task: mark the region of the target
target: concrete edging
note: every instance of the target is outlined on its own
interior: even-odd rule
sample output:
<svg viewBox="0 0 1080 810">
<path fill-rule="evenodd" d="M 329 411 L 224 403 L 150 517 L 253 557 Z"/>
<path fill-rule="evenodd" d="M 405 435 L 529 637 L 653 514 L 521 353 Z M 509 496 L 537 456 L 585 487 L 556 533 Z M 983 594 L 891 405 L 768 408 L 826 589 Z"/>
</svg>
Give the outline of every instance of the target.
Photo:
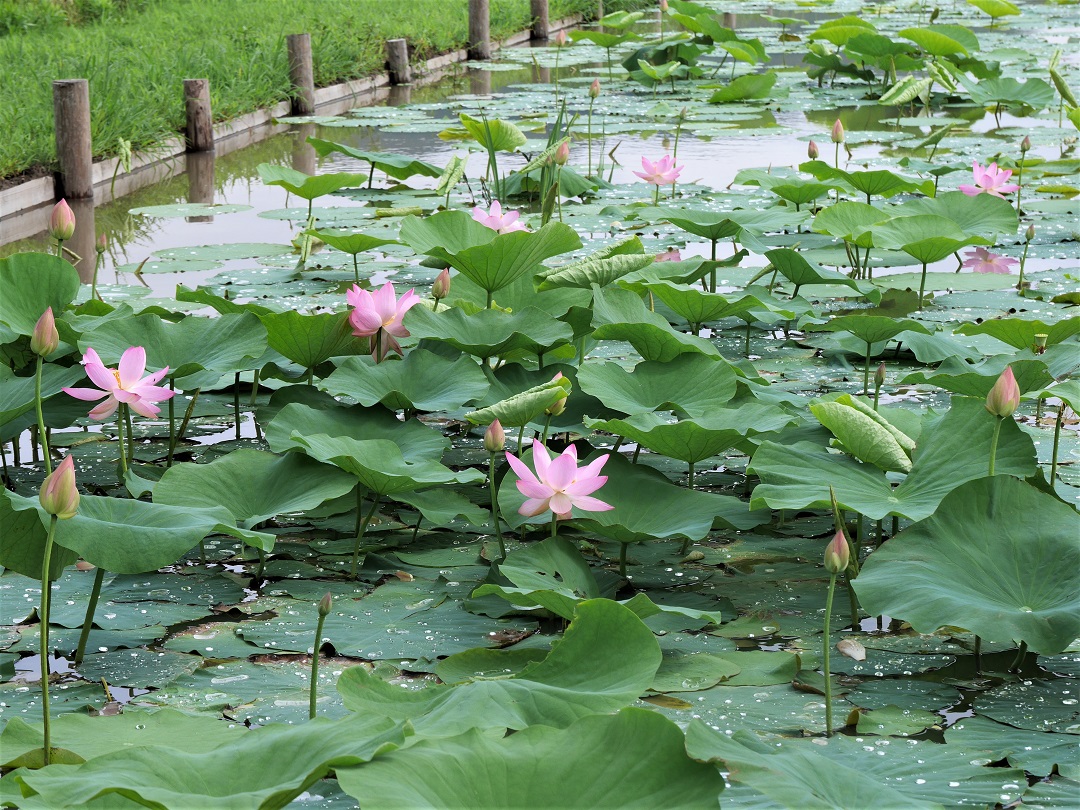
<svg viewBox="0 0 1080 810">
<path fill-rule="evenodd" d="M 130 171 L 116 171 L 121 164 L 120 158 L 110 158 L 93 163 L 94 204 L 99 205 L 175 175 L 184 173 L 187 153 L 183 138 L 178 136 L 165 140 L 150 150 L 133 155 Z M 49 214 L 55 201 L 55 181 L 52 175 L 33 179 L 0 191 L 0 243 L 19 240 L 43 231 L 47 226 Z M 277 119 L 289 116 L 291 107 L 287 101 L 214 125 L 215 154 L 220 156 L 263 140 L 285 130 L 292 125 L 276 123 Z M 316 114 L 333 115 L 355 107 L 371 105 L 388 97 L 391 88 L 389 75 L 384 72 L 376 75 L 315 89 Z M 427 85 L 441 78 L 450 66 L 467 61 L 467 50 L 460 49 L 425 60 L 411 86 Z M 531 40 L 531 32 L 524 29 L 493 45 L 498 49 L 522 44 Z M 552 32 L 576 25 L 584 19 L 579 14 L 552 22 Z"/>
</svg>

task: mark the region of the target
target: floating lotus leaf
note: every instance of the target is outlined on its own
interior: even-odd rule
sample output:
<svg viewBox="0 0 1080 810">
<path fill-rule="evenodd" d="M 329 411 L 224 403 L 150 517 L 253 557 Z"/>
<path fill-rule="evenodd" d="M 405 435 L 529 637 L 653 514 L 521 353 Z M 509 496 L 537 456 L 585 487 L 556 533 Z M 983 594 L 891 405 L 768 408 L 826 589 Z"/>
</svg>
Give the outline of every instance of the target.
<svg viewBox="0 0 1080 810">
<path fill-rule="evenodd" d="M 854 585 L 862 603 L 872 614 L 887 614 L 909 622 L 917 632 L 930 633 L 945 625 L 966 628 L 989 642 L 1025 643 L 1034 651 L 1048 655 L 1063 651 L 1080 633 L 1080 547 L 1076 542 L 1076 511 L 1070 506 L 1010 476 L 999 475 L 962 484 L 945 497 L 936 513 L 890 539 L 868 559 Z"/>
</svg>

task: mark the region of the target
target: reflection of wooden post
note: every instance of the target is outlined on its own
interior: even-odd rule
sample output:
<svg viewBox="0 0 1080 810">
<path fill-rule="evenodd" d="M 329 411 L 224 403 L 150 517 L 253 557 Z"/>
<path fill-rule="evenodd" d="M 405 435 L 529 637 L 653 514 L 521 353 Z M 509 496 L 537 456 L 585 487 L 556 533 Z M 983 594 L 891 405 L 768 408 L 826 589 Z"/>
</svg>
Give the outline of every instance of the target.
<svg viewBox="0 0 1080 810">
<path fill-rule="evenodd" d="M 286 37 L 287 43 L 290 81 L 293 89 L 292 112 L 297 115 L 312 115 L 315 111 L 313 66 L 310 34 L 291 34 Z"/>
<path fill-rule="evenodd" d="M 386 45 L 387 62 L 390 81 L 392 85 L 408 84 L 412 81 L 411 70 L 408 54 L 407 41 L 403 38 L 387 40 Z"/>
<path fill-rule="evenodd" d="M 53 81 L 54 123 L 60 180 L 58 195 L 68 199 L 93 198 L 90 104 L 88 79 L 70 79 Z"/>
<path fill-rule="evenodd" d="M 316 125 L 308 122 L 297 127 L 295 132 L 292 153 L 292 168 L 298 171 L 311 176 L 316 175 L 316 162 L 317 156 L 314 148 L 308 143 L 307 139 L 316 134 Z"/>
<path fill-rule="evenodd" d="M 390 87 L 386 102 L 387 106 L 396 107 L 407 105 L 411 103 L 411 97 L 412 85 L 407 84 L 395 85 Z"/>
<path fill-rule="evenodd" d="M 215 154 L 211 152 L 192 152 L 187 155 L 186 162 L 186 171 L 189 181 L 188 202 L 212 205 L 215 201 Z M 186 221 L 191 223 L 214 222 L 213 214 L 184 217 Z"/>
<path fill-rule="evenodd" d="M 728 28 L 735 30 L 737 27 L 737 14 L 730 12 L 725 12 L 723 16 L 723 25 Z"/>
<path fill-rule="evenodd" d="M 70 198 L 68 201 L 76 220 L 76 228 L 71 239 L 64 244 L 64 258 L 75 266 L 82 282 L 91 283 L 96 259 L 95 244 L 96 239 L 95 228 L 95 213 L 93 197 L 89 198 Z M 80 258 L 68 254 L 69 249 Z"/>
<path fill-rule="evenodd" d="M 530 0 L 530 7 L 531 15 L 533 20 L 531 32 L 532 39 L 545 40 L 549 38 L 549 4 L 548 0 Z"/>
<path fill-rule="evenodd" d="M 469 0 L 468 7 L 469 11 L 468 30 L 468 58 L 476 60 L 486 60 L 491 58 L 490 25 L 490 0 Z"/>
<path fill-rule="evenodd" d="M 469 70 L 470 93 L 474 95 L 490 95 L 492 91 L 491 88 L 491 79 L 492 75 L 491 71 L 485 70 Z"/>
<path fill-rule="evenodd" d="M 186 146 L 189 152 L 198 152 L 213 151 L 214 145 L 209 86 L 209 79 L 187 79 L 183 81 L 186 112 L 186 125 L 185 136 Z"/>
</svg>

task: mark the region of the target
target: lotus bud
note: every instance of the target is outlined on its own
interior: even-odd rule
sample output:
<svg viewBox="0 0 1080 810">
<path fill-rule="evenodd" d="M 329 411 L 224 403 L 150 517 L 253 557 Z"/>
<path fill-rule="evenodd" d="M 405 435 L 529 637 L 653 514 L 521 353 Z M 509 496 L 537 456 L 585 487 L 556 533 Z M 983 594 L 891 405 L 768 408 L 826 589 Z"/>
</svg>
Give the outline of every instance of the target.
<svg viewBox="0 0 1080 810">
<path fill-rule="evenodd" d="M 990 413 L 999 418 L 1008 418 L 1016 411 L 1020 401 L 1020 392 L 1011 367 L 1007 367 L 995 383 L 988 395 L 985 407 Z"/>
<path fill-rule="evenodd" d="M 554 154 L 554 164 L 561 166 L 566 164 L 569 158 L 570 150 L 568 142 L 564 141 L 559 145 Z"/>
<path fill-rule="evenodd" d="M 102 254 L 106 252 L 107 246 L 107 238 L 105 233 L 100 234 L 95 243 L 95 249 L 98 254 Z"/>
<path fill-rule="evenodd" d="M 598 78 L 594 79 L 589 88 L 588 94 L 590 98 L 594 99 L 600 96 L 601 90 L 601 86 L 600 82 Z"/>
<path fill-rule="evenodd" d="M 445 298 L 449 295 L 451 284 L 449 268 L 444 268 L 439 274 L 433 283 L 431 293 L 432 297 L 437 301 Z"/>
<path fill-rule="evenodd" d="M 1025 232 L 1025 241 L 1030 242 L 1034 238 L 1035 232 L 1035 227 L 1033 223 L 1028 226 Z"/>
<path fill-rule="evenodd" d="M 568 44 L 568 38 L 565 31 L 561 30 L 556 33 L 554 39 L 554 43 L 557 47 L 562 48 Z"/>
<path fill-rule="evenodd" d="M 1034 343 L 1032 349 L 1035 354 L 1040 355 L 1046 352 L 1048 336 L 1047 334 L 1034 334 Z"/>
<path fill-rule="evenodd" d="M 1020 145 L 1020 149 L 1021 153 L 1025 153 L 1031 149 L 1031 142 L 1029 136 L 1025 136 L 1025 138 L 1021 141 Z"/>
<path fill-rule="evenodd" d="M 838 530 L 826 549 L 824 557 L 824 564 L 827 571 L 834 575 L 839 574 L 847 569 L 850 557 L 848 544 L 843 532 Z"/>
<path fill-rule="evenodd" d="M 551 416 L 560 416 L 565 410 L 567 398 L 568 397 L 564 396 L 545 409 L 545 414 Z M 563 378 L 562 372 L 558 372 L 552 379 L 552 383 Z"/>
<path fill-rule="evenodd" d="M 56 327 L 52 308 L 48 307 L 36 323 L 30 343 L 31 351 L 44 358 L 57 350 L 59 343 L 59 337 Z"/>
<path fill-rule="evenodd" d="M 929 17 L 929 23 L 933 24 L 940 15 L 940 8 L 934 8 Z"/>
<path fill-rule="evenodd" d="M 812 140 L 808 143 L 807 152 L 808 156 L 812 161 L 818 158 L 820 153 L 817 144 Z"/>
<path fill-rule="evenodd" d="M 67 241 L 73 236 L 76 225 L 76 220 L 74 214 L 66 200 L 62 199 L 53 207 L 50 217 L 48 232 L 51 237 L 60 241 Z"/>
<path fill-rule="evenodd" d="M 659 8 L 662 13 L 667 13 L 669 9 L 669 5 L 668 0 L 659 0 Z"/>
<path fill-rule="evenodd" d="M 318 615 L 321 617 L 328 615 L 332 608 L 332 594 L 328 591 L 321 599 L 318 604 Z"/>
<path fill-rule="evenodd" d="M 830 137 L 832 142 L 836 144 L 844 143 L 845 137 L 844 127 L 839 119 L 836 119 L 831 131 Z"/>
<path fill-rule="evenodd" d="M 875 372 L 874 379 L 875 387 L 880 388 L 884 383 L 886 376 L 886 367 L 883 361 L 877 368 Z"/>
<path fill-rule="evenodd" d="M 485 450 L 491 454 L 502 452 L 505 448 L 505 432 L 500 422 L 497 418 L 486 429 L 483 442 Z"/>
<path fill-rule="evenodd" d="M 41 506 L 48 514 L 53 515 L 62 520 L 70 519 L 76 515 L 80 500 L 80 496 L 76 486 L 73 457 L 68 455 L 44 481 L 40 490 L 39 499 Z"/>
</svg>

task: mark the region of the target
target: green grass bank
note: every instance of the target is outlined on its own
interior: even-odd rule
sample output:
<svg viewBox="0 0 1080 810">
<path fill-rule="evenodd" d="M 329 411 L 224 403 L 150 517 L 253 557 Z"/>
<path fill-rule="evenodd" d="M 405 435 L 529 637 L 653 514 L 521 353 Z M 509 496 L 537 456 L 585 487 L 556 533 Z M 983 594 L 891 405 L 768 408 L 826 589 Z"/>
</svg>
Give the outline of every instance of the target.
<svg viewBox="0 0 1080 810">
<path fill-rule="evenodd" d="M 25 173 L 39 173 L 56 165 L 51 82 L 61 78 L 86 78 L 90 81 L 94 157 L 119 155 L 125 141 L 138 152 L 180 131 L 184 125 L 183 78 L 210 78 L 214 120 L 225 120 L 288 98 L 289 90 L 285 35 L 304 31 L 311 33 L 317 86 L 379 73 L 383 68 L 385 39 L 405 36 L 418 60 L 465 46 L 467 37 L 467 0 L 148 0 L 10 0 L 0 3 L 0 182 Z M 529 0 L 491 0 L 492 38 L 501 38 L 530 25 Z M 596 10 L 596 0 L 551 0 L 551 19 Z"/>
</svg>

